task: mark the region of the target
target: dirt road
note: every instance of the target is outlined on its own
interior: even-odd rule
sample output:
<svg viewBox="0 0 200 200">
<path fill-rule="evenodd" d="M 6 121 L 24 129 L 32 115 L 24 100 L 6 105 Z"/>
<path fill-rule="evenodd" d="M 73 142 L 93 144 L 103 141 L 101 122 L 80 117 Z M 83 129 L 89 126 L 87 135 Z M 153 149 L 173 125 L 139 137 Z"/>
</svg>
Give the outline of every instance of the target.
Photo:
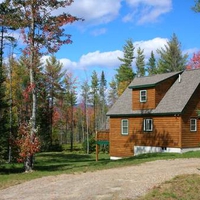
<svg viewBox="0 0 200 200">
<path fill-rule="evenodd" d="M 0 190 L 0 199 L 3 200 L 70 200 L 125 200 L 135 199 L 139 196 L 143 195 L 155 186 L 180 174 L 200 174 L 200 159 L 176 159 L 174 160 L 166 160 L 150 162 L 135 166 L 131 166 L 106 170 L 76 174 L 53 176 L 46 177 L 34 180 L 2 190 Z"/>
</svg>

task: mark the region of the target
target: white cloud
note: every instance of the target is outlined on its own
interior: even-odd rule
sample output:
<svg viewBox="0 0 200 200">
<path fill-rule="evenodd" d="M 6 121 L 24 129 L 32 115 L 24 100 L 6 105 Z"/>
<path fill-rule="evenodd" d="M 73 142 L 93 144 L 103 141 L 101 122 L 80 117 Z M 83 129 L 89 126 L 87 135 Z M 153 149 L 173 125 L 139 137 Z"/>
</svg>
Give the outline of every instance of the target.
<svg viewBox="0 0 200 200">
<path fill-rule="evenodd" d="M 106 52 L 102 52 L 98 51 L 87 53 L 89 54 L 83 55 L 80 59 L 79 64 L 84 67 L 91 66 L 98 66 L 111 67 L 115 67 L 119 62 L 118 57 L 121 57 L 123 55 L 122 51 L 116 50 L 117 51 Z"/>
<path fill-rule="evenodd" d="M 95 25 L 104 24 L 111 22 L 113 20 L 118 16 L 120 8 L 121 8 L 121 1 L 123 0 L 106 0 L 102 1 L 92 0 L 81 0 L 81 2 L 79 1 L 74 1 L 70 6 L 65 8 L 66 9 L 59 9 L 59 12 L 67 12 L 75 16 L 82 18 L 86 19 L 85 20 L 84 22 L 81 22 L 81 26 Z"/>
<path fill-rule="evenodd" d="M 136 52 L 138 47 L 141 47 L 139 48 L 144 49 L 144 52 L 145 58 L 149 58 L 151 54 L 151 51 L 153 51 L 156 58 L 157 54 L 156 50 L 161 48 L 162 47 L 167 44 L 168 39 L 166 38 L 162 38 L 156 37 L 158 38 L 155 38 L 151 40 L 144 41 L 140 41 L 134 42 L 135 52 Z"/>
<path fill-rule="evenodd" d="M 115 72 L 116 74 L 115 69 L 119 67 L 121 63 L 118 58 L 119 57 L 123 58 L 123 52 L 120 50 L 116 50 L 114 51 L 106 52 L 102 52 L 98 51 L 90 52 L 81 56 L 80 58 L 77 62 L 69 60 L 70 59 L 64 58 L 60 59 L 60 60 L 63 64 L 64 68 L 73 73 L 73 74 L 77 74 L 78 77 L 81 77 L 81 75 L 85 76 L 86 71 L 90 74 L 92 70 L 100 71 L 105 70 L 109 75 L 111 79 Z M 158 37 L 151 40 L 134 42 L 135 50 L 134 54 L 137 55 L 137 48 L 139 47 L 144 50 L 145 60 L 147 61 L 149 58 L 152 50 L 154 54 L 156 58 L 157 56 L 156 50 L 162 47 L 167 43 L 167 39 L 165 38 L 160 38 Z M 134 62 L 133 65 L 134 67 Z"/>
<path fill-rule="evenodd" d="M 172 7 L 172 0 L 131 0 L 126 0 L 127 4 L 134 10 L 132 12 L 127 14 L 123 19 L 124 22 L 131 21 L 136 21 L 137 19 L 137 23 L 140 24 L 156 22 L 159 18 L 162 15 L 167 13 L 171 11 Z"/>
<path fill-rule="evenodd" d="M 117 51 L 105 52 L 96 51 L 94 52 L 90 52 L 81 56 L 79 60 L 77 62 L 69 60 L 70 59 L 64 58 L 60 59 L 60 61 L 63 65 L 64 69 L 65 69 L 70 72 L 76 76 L 80 79 L 84 79 L 87 73 L 90 74 L 93 70 L 98 71 L 107 71 L 107 73 L 112 74 L 111 77 L 114 74 L 113 69 L 117 68 L 120 64 L 118 57 L 122 57 L 123 56 L 123 52 L 119 50 L 115 50 Z"/>
</svg>

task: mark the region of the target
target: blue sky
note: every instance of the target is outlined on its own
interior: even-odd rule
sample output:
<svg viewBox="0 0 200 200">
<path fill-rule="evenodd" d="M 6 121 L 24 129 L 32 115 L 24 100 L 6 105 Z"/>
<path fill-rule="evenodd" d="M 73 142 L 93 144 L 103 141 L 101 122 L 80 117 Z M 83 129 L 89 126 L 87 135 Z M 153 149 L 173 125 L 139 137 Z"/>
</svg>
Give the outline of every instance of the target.
<svg viewBox="0 0 200 200">
<path fill-rule="evenodd" d="M 61 10 L 57 10 L 56 13 L 66 12 L 86 20 L 82 22 L 77 22 L 66 26 L 66 32 L 72 35 L 73 44 L 63 46 L 55 56 L 63 63 L 64 68 L 73 73 L 74 76 L 78 78 L 80 84 L 85 80 L 90 79 L 91 75 L 94 70 L 100 75 L 103 70 L 108 82 L 115 76 L 116 70 L 120 65 L 119 57 L 123 57 L 123 47 L 128 39 L 132 39 L 135 47 L 135 57 L 138 46 L 144 49 L 145 59 L 148 60 L 152 49 L 156 55 L 156 49 L 163 47 L 168 39 L 175 33 L 182 45 L 182 51 L 192 56 L 194 52 L 200 51 L 200 13 L 196 13 L 190 8 L 195 5 L 195 0 L 74 0 L 74 3 L 66 8 Z M 134 62 L 133 64 L 133 69 L 135 70 Z"/>
<path fill-rule="evenodd" d="M 77 22 L 67 26 L 66 31 L 72 35 L 73 44 L 67 46 L 63 46 L 56 56 L 63 62 L 65 68 L 79 78 L 80 82 L 91 77 L 92 70 L 96 70 L 100 77 L 101 70 L 103 70 L 109 82 L 116 72 L 115 68 L 119 68 L 120 62 L 117 57 L 123 57 L 123 53 L 122 51 L 127 39 L 132 39 L 136 49 L 140 46 L 143 50 L 147 61 L 152 50 L 153 50 L 156 55 L 156 49 L 163 47 L 167 40 L 175 33 L 181 43 L 183 52 L 192 56 L 194 52 L 200 50 L 200 13 L 196 13 L 190 8 L 195 5 L 195 0 L 104 0 L 100 1 L 94 0 L 75 0 L 73 4 L 65 9 L 64 11 L 76 16 L 84 18 L 85 22 Z M 133 65 L 133 69 L 135 69 L 134 64 Z"/>
</svg>

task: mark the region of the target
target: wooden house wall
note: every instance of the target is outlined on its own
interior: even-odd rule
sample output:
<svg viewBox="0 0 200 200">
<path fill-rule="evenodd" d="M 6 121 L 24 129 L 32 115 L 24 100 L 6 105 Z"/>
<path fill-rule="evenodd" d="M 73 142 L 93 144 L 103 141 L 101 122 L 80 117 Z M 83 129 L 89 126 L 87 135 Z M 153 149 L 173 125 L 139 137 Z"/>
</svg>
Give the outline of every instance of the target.
<svg viewBox="0 0 200 200">
<path fill-rule="evenodd" d="M 110 156 L 123 157 L 130 156 L 134 155 L 133 148 L 134 150 L 134 145 L 141 146 L 147 146 L 170 147 L 180 147 L 180 137 L 181 118 L 172 116 L 170 117 L 153 117 L 153 132 L 143 132 L 143 117 L 117 118 L 110 118 Z M 121 135 L 121 119 L 129 119 L 129 135 Z M 147 117 L 150 118 L 152 117 Z"/>
<path fill-rule="evenodd" d="M 127 135 L 121 135 L 121 120 L 122 118 L 114 118 L 110 118 L 110 134 L 109 138 L 110 150 L 110 156 L 122 157 L 126 157 L 134 155 L 133 154 L 133 141 L 130 140 L 130 133 L 127 137 Z M 133 129 L 132 123 L 129 120 L 129 132 L 132 128 Z M 129 118 L 124 118 L 122 119 L 127 119 Z"/>
<path fill-rule="evenodd" d="M 132 91 L 132 109 L 134 110 L 151 109 L 155 109 L 156 107 L 162 99 L 166 93 L 173 84 L 177 79 L 178 76 L 174 76 L 174 77 L 169 78 L 161 82 L 154 87 L 150 88 L 146 88 L 134 89 Z M 147 101 L 145 102 L 140 102 L 140 90 L 146 90 L 147 92 Z"/>
<path fill-rule="evenodd" d="M 142 89 L 133 89 L 132 94 L 132 109 L 135 110 L 152 109 L 156 108 L 155 107 L 155 88 L 144 88 Z M 147 92 L 147 101 L 145 102 L 140 102 L 140 90 L 146 90 Z"/>
<path fill-rule="evenodd" d="M 166 147 L 180 147 L 181 135 L 180 137 L 181 117 L 169 116 L 167 117 L 153 117 L 153 131 L 151 132 L 145 132 L 142 130 L 139 131 L 135 130 L 134 131 L 135 136 L 136 134 L 135 145 L 142 146 L 147 146 Z M 141 118 L 142 120 L 143 122 L 143 118 Z"/>
<path fill-rule="evenodd" d="M 96 140 L 99 141 L 109 141 L 109 130 L 101 130 L 103 131 L 98 131 L 96 136 Z"/>
<path fill-rule="evenodd" d="M 196 147 L 200 147 L 200 118 L 198 118 L 197 110 L 200 109 L 200 84 L 197 89 L 189 101 L 184 110 L 182 117 L 182 147 L 185 148 Z M 193 132 L 190 131 L 190 119 L 192 118 L 196 118 L 197 120 L 197 131 Z"/>
</svg>

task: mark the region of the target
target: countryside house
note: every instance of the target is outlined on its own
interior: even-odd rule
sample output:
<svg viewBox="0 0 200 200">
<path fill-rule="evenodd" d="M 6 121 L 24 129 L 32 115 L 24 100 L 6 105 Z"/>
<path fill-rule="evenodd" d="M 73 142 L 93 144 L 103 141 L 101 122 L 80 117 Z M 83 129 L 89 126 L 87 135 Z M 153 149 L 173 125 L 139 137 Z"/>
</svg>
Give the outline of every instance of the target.
<svg viewBox="0 0 200 200">
<path fill-rule="evenodd" d="M 107 114 L 109 117 L 109 133 L 110 155 L 111 159 L 116 159 L 136 155 L 141 153 L 156 152 L 182 152 L 199 149 L 200 145 L 200 120 L 198 117 L 198 109 L 200 109 L 200 70 L 188 70 L 181 72 L 176 72 L 161 74 L 145 77 L 135 78 L 124 92 L 110 109 Z"/>
</svg>

